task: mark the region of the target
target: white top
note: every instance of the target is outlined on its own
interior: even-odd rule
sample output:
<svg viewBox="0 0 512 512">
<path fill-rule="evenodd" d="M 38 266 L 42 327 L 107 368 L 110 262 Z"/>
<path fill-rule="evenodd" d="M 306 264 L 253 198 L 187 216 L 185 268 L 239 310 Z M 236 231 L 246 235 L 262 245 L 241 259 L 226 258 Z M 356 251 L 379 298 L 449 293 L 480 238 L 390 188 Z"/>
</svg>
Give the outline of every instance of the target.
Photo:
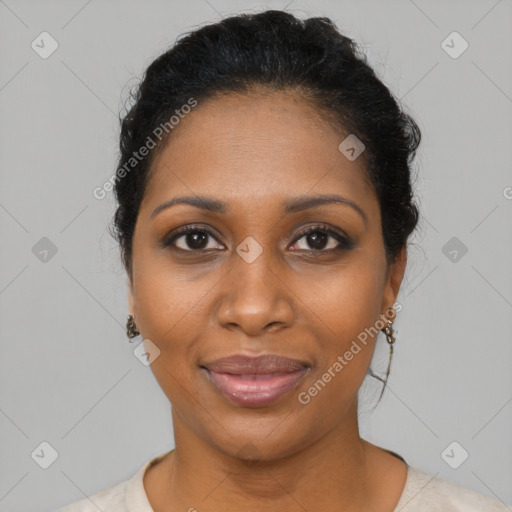
<svg viewBox="0 0 512 512">
<path fill-rule="evenodd" d="M 429 475 L 417 468 L 411 466 L 404 461 L 407 465 L 408 471 L 404 488 L 399 501 L 393 512 L 510 512 L 510 508 L 498 501 L 449 481 Z M 143 477 L 146 470 L 167 455 L 166 453 L 144 464 L 131 478 L 57 510 L 56 512 L 111 512 L 153 512 L 143 485 Z"/>
</svg>

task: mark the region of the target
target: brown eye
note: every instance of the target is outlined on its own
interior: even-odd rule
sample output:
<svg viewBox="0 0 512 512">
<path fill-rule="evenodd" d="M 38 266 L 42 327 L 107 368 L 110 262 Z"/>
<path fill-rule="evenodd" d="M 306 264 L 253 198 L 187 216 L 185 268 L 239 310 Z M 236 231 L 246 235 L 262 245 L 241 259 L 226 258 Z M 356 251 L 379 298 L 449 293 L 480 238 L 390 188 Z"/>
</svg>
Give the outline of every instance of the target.
<svg viewBox="0 0 512 512">
<path fill-rule="evenodd" d="M 295 240 L 294 245 L 296 245 L 298 241 L 304 239 L 304 243 L 305 247 L 299 247 L 298 250 L 303 250 L 317 252 L 324 252 L 340 250 L 347 250 L 353 248 L 353 243 L 346 237 L 327 227 L 321 226 L 314 226 L 302 232 L 299 237 Z"/>
<path fill-rule="evenodd" d="M 347 237 L 326 226 L 313 226 L 303 231 L 295 240 L 294 245 L 296 245 L 304 238 L 303 247 L 292 248 L 293 251 L 327 252 L 352 249 L 354 246 L 353 242 Z M 170 247 L 176 250 L 190 253 L 215 249 L 223 250 L 223 246 L 219 243 L 214 243 L 219 240 L 212 231 L 203 227 L 187 226 L 173 233 L 162 242 L 162 247 Z"/>
<path fill-rule="evenodd" d="M 193 252 L 197 251 L 215 249 L 217 248 L 212 240 L 216 240 L 215 235 L 208 229 L 189 226 L 174 233 L 173 233 L 171 237 L 164 240 L 162 244 L 165 247 L 173 246 L 172 247 L 182 251 Z"/>
</svg>

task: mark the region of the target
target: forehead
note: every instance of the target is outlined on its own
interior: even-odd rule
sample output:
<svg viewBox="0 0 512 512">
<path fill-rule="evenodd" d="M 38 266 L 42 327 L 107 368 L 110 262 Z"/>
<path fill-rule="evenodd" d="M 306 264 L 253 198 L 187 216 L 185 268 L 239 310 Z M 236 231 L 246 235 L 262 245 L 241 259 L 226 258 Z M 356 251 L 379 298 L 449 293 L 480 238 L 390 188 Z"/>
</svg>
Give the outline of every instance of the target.
<svg viewBox="0 0 512 512">
<path fill-rule="evenodd" d="M 308 193 L 341 193 L 361 202 L 370 200 L 374 194 L 369 182 L 363 155 L 351 162 L 337 148 L 348 134 L 327 121 L 322 112 L 297 94 L 281 91 L 266 94 L 224 94 L 202 102 L 183 118 L 153 163 L 151 175 L 141 207 L 165 201 L 176 195 L 208 195 L 239 206 L 263 206 Z"/>
</svg>

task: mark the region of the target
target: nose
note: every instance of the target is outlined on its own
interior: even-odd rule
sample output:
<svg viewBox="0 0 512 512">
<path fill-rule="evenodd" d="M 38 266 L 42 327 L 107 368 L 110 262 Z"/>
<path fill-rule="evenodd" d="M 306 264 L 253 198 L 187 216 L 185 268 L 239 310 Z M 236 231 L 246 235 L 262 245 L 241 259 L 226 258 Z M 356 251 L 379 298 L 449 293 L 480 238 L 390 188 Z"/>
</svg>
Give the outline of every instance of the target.
<svg viewBox="0 0 512 512">
<path fill-rule="evenodd" d="M 278 264 L 271 261 L 270 251 L 264 251 L 255 260 L 249 263 L 236 253 L 233 254 L 233 266 L 223 280 L 218 290 L 217 320 L 221 326 L 232 330 L 238 329 L 248 336 L 261 336 L 292 325 L 295 317 L 294 301 L 296 297 L 284 280 L 284 272 L 278 268 Z"/>
</svg>

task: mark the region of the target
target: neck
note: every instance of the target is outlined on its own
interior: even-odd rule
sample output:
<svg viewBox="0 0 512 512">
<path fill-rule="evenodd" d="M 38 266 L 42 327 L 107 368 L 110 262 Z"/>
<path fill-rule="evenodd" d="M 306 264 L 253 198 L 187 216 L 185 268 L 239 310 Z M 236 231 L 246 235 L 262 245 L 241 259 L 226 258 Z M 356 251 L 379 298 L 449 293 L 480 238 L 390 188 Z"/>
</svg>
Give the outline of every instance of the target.
<svg viewBox="0 0 512 512">
<path fill-rule="evenodd" d="M 147 489 L 154 512 L 170 512 L 176 510 L 221 511 L 226 512 L 245 510 L 272 511 L 321 510 L 325 512 L 367 510 L 375 493 L 372 464 L 369 458 L 373 446 L 359 437 L 357 418 L 357 402 L 356 400 L 343 420 L 321 438 L 310 444 L 292 449 L 289 455 L 276 459 L 268 458 L 252 460 L 247 454 L 251 452 L 252 444 L 246 445 L 246 455 L 235 457 L 220 450 L 190 430 L 173 409 L 174 434 L 176 447 L 162 464 L 158 483 Z"/>
</svg>

